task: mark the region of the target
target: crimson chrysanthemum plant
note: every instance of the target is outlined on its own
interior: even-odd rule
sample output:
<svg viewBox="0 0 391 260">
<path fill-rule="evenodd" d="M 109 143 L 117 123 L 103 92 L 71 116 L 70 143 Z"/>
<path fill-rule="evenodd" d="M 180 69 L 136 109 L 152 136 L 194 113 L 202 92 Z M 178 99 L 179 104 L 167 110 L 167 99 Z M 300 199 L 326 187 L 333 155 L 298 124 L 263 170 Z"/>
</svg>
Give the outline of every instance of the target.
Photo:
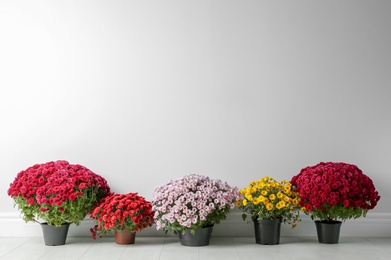
<svg viewBox="0 0 391 260">
<path fill-rule="evenodd" d="M 175 233 L 180 232 L 184 232 L 188 229 L 194 234 L 197 229 L 214 225 L 225 219 L 229 213 L 235 206 L 236 201 L 240 198 L 239 192 L 237 187 L 230 187 L 227 183 L 217 179 L 211 179 L 205 176 L 195 174 L 191 174 L 179 179 L 173 180 L 155 189 L 152 201 L 152 204 L 155 215 L 154 216 L 158 230 L 161 229 L 167 232 L 170 231 Z"/>
<path fill-rule="evenodd" d="M 100 237 L 106 235 L 112 231 L 116 231 L 128 229 L 132 232 L 137 232 L 147 227 L 150 227 L 154 223 L 152 207 L 151 203 L 144 198 L 136 193 L 118 194 L 111 193 L 111 194 L 101 200 L 97 206 L 95 207 L 90 215 L 90 218 L 94 219 L 97 224 L 92 228 L 90 230 L 92 234 L 92 238 L 95 240 L 98 235 Z"/>
<path fill-rule="evenodd" d="M 78 164 L 70 164 L 64 160 L 58 160 L 41 164 L 37 164 L 19 172 L 15 179 L 8 190 L 8 195 L 12 197 L 15 203 L 22 212 L 23 218 L 26 222 L 32 221 L 37 222 L 43 221 L 50 225 L 60 226 L 65 223 L 75 223 L 77 226 L 81 222 L 98 201 L 109 193 L 110 189 L 105 179 L 85 167 Z"/>
<path fill-rule="evenodd" d="M 355 165 L 344 163 L 326 162 L 322 162 L 314 166 L 309 166 L 301 170 L 300 173 L 292 178 L 291 182 L 294 188 L 300 195 L 300 203 L 304 212 L 309 215 L 314 219 L 316 218 L 325 221 L 340 220 L 344 221 L 351 218 L 358 218 L 362 216 L 366 216 L 367 212 L 375 207 L 380 198 L 371 179 L 366 175 Z"/>
</svg>

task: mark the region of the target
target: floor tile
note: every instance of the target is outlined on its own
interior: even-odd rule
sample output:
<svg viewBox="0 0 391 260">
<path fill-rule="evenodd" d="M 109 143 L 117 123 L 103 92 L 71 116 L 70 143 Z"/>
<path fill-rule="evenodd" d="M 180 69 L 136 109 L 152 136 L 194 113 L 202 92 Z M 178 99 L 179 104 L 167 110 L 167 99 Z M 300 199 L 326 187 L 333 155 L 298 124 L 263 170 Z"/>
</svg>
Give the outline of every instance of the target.
<svg viewBox="0 0 391 260">
<path fill-rule="evenodd" d="M 154 260 L 154 259 L 158 260 L 161 254 L 164 244 L 164 242 L 165 238 L 163 237 L 136 237 L 136 239 L 135 244 L 129 245 L 128 245 L 123 253 L 119 259 L 127 259 Z"/>
<path fill-rule="evenodd" d="M 9 238 L 0 237 L 0 257 L 12 251 L 16 248 L 19 247 L 25 243 L 26 243 L 32 239 L 33 238 L 21 238 L 17 237 Z"/>
<path fill-rule="evenodd" d="M 211 259 L 211 260 L 218 259 L 235 260 L 239 259 L 236 250 L 233 238 L 229 237 L 212 237 L 208 246 L 200 247 L 199 248 L 199 259 L 206 259 L 204 260 Z"/>
<path fill-rule="evenodd" d="M 97 241 L 91 242 L 93 245 L 84 254 L 80 256 L 79 260 L 84 260 L 111 259 L 119 259 L 124 252 L 126 248 L 129 245 L 117 245 L 115 242 L 114 237 L 105 237 L 95 240 Z"/>
<path fill-rule="evenodd" d="M 165 241 L 164 242 L 164 246 L 159 259 L 164 260 L 183 259 L 190 260 L 194 260 L 199 259 L 199 253 L 198 255 L 199 248 L 197 247 L 192 247 L 182 246 L 179 241 L 179 237 L 166 237 Z"/>
<path fill-rule="evenodd" d="M 44 245 L 44 243 L 43 238 L 32 238 L 27 241 L 27 242 L 22 244 L 14 249 L 8 253 L 2 256 L 1 257 L 2 260 L 23 260 L 30 259 L 28 260 L 38 259 L 53 249 L 53 247 L 49 247 Z"/>
<path fill-rule="evenodd" d="M 255 243 L 254 237 L 212 237 L 209 245 L 202 247 L 193 247 L 181 246 L 178 236 L 154 237 L 136 237 L 136 244 L 126 245 L 117 245 L 113 236 L 100 238 L 96 242 L 89 237 L 68 237 L 65 246 L 45 246 L 42 237 L 30 238 L 0 238 L 0 260 L 14 260 L 37 259 L 42 260 L 49 259 L 72 260 L 76 259 L 87 260 L 108 259 L 112 260 L 121 259 L 169 260 L 182 259 L 206 260 L 211 259 L 233 260 L 284 259 L 294 260 L 331 259 L 341 260 L 350 259 L 358 260 L 370 259 L 389 260 L 391 253 L 391 238 L 341 237 L 338 244 L 322 244 L 318 242 L 317 237 L 281 237 L 279 245 L 260 245 Z"/>
</svg>

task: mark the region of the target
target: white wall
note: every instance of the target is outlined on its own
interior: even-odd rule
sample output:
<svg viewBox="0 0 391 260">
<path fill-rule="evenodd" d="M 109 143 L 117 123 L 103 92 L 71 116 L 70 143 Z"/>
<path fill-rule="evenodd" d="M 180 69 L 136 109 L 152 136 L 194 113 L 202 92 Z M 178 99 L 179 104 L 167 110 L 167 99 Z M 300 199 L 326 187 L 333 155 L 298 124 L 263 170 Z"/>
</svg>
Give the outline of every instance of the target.
<svg viewBox="0 0 391 260">
<path fill-rule="evenodd" d="M 323 161 L 342 161 L 355 164 L 371 177 L 382 197 L 377 207 L 369 214 L 382 214 L 390 221 L 391 177 L 389 167 L 391 151 L 391 72 L 391 1 L 312 1 L 232 1 L 227 0 L 169 1 L 102 1 L 0 0 L 0 156 L 1 160 L 0 215 L 18 214 L 6 192 L 18 172 L 34 164 L 60 159 L 84 165 L 107 179 L 113 191 L 120 193 L 137 192 L 150 200 L 154 188 L 169 180 L 190 173 L 199 173 L 222 179 L 242 189 L 251 181 L 270 174 L 277 179 L 289 179 L 304 167 Z"/>
</svg>

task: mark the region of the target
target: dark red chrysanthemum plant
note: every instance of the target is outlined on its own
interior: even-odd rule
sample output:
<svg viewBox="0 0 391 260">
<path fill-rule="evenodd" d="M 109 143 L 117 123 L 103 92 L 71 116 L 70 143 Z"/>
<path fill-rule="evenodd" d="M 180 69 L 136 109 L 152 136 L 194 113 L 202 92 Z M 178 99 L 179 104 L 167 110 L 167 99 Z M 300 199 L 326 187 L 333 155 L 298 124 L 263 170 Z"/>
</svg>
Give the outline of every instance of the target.
<svg viewBox="0 0 391 260">
<path fill-rule="evenodd" d="M 300 173 L 292 178 L 291 183 L 296 191 L 300 194 L 300 202 L 303 210 L 313 218 L 317 218 L 321 220 L 330 221 L 339 219 L 343 221 L 352 218 L 365 217 L 367 212 L 376 206 L 380 198 L 371 179 L 366 175 L 355 165 L 344 163 L 326 162 L 322 162 L 314 166 L 309 166 L 301 170 Z"/>
<path fill-rule="evenodd" d="M 78 225 L 85 217 L 97 202 L 111 191 L 105 179 L 83 166 L 76 164 L 70 164 L 64 160 L 54 161 L 41 164 L 37 164 L 19 172 L 8 191 L 8 195 L 14 199 L 15 203 L 21 211 L 25 221 L 46 222 L 50 225 L 60 226 L 65 223 L 74 223 Z"/>
<path fill-rule="evenodd" d="M 145 200 L 144 197 L 140 196 L 136 193 L 122 194 L 116 194 L 112 193 L 101 200 L 99 204 L 95 207 L 90 215 L 90 218 L 94 219 L 97 224 L 92 228 L 90 230 L 92 234 L 92 238 L 95 240 L 98 235 L 100 237 L 106 235 L 112 231 L 128 229 L 132 232 L 137 232 L 153 224 L 154 223 L 152 207 L 151 203 Z"/>
</svg>

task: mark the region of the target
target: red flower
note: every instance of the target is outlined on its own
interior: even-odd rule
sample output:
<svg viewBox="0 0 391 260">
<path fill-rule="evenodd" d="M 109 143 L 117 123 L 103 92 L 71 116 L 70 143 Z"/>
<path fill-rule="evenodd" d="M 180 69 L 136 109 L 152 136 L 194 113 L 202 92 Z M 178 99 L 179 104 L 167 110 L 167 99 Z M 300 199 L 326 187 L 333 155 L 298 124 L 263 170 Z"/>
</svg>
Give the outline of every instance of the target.
<svg viewBox="0 0 391 260">
<path fill-rule="evenodd" d="M 299 174 L 292 178 L 291 183 L 295 191 L 300 192 L 300 204 L 307 209 L 307 213 L 311 214 L 316 217 L 323 219 L 333 219 L 337 218 L 346 219 L 365 215 L 366 211 L 375 207 L 380 198 L 375 188 L 371 179 L 363 173 L 357 166 L 344 163 L 323 162 L 314 166 L 310 166 L 302 169 Z"/>
<path fill-rule="evenodd" d="M 154 211 L 153 213 L 151 203 L 147 201 L 136 193 L 122 194 L 118 194 L 110 193 L 109 195 L 102 199 L 98 205 L 93 209 L 89 217 L 93 219 L 98 223 L 97 228 L 93 229 L 92 233 L 93 239 L 96 234 L 105 235 L 114 230 L 121 230 L 126 227 L 130 229 L 131 231 L 136 232 L 148 226 L 150 226 L 154 223 L 153 219 Z"/>
<path fill-rule="evenodd" d="M 61 161 L 49 162 L 42 164 L 36 164 L 18 173 L 13 183 L 11 183 L 8 191 L 8 195 L 15 199 L 16 203 L 22 203 L 18 206 L 23 210 L 23 216 L 26 221 L 35 221 L 36 218 L 42 218 L 50 224 L 59 225 L 63 224 L 64 222 L 79 223 L 98 200 L 109 193 L 110 189 L 105 179 L 83 166 L 70 164 L 66 161 Z M 95 193 L 96 201 L 80 199 L 85 196 L 90 196 L 88 193 L 84 194 L 79 190 L 89 189 L 89 194 Z M 53 210 L 53 214 L 41 213 Z M 66 211 L 64 207 L 70 207 L 70 211 Z M 24 203 L 32 206 L 30 207 L 24 207 Z M 55 217 L 50 217 L 55 214 Z M 23 198 L 23 200 L 18 199 Z"/>
<path fill-rule="evenodd" d="M 73 193 L 69 196 L 69 200 L 71 201 L 75 201 L 77 199 L 78 193 L 79 192 L 75 192 Z"/>
<path fill-rule="evenodd" d="M 87 187 L 87 184 L 84 182 L 79 185 L 79 189 L 82 190 Z"/>
<path fill-rule="evenodd" d="M 32 205 L 34 206 L 36 203 L 34 199 L 35 198 L 30 197 L 27 201 L 27 204 Z"/>
</svg>

